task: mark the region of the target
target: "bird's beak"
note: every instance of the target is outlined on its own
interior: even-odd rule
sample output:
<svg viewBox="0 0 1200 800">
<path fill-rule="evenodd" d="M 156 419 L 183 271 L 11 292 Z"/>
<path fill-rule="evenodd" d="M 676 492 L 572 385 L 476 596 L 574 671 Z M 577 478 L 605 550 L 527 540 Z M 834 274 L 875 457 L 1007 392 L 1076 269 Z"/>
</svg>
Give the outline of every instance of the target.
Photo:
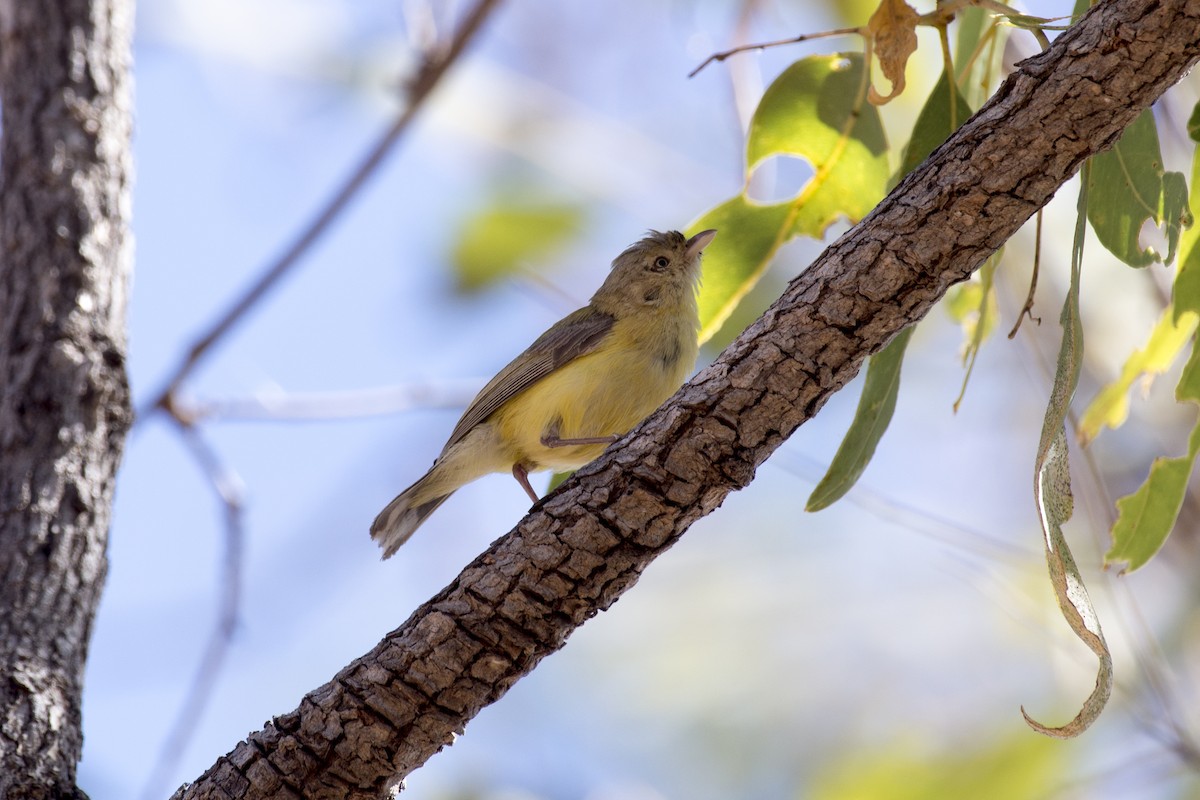
<svg viewBox="0 0 1200 800">
<path fill-rule="evenodd" d="M 687 240 L 687 247 L 686 252 L 689 259 L 698 256 L 717 234 L 717 230 L 713 229 L 709 229 L 696 234 Z"/>
</svg>

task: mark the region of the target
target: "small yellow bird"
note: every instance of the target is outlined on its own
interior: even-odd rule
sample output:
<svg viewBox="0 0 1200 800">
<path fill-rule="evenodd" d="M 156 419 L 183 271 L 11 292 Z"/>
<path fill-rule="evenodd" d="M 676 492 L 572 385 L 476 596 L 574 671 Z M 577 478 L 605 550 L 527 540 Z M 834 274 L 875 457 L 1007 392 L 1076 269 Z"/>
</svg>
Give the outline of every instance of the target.
<svg viewBox="0 0 1200 800">
<path fill-rule="evenodd" d="M 717 232 L 709 229 L 688 238 L 676 231 L 652 232 L 613 260 L 611 272 L 587 305 L 557 322 L 494 377 L 471 402 L 430 470 L 385 507 L 371 525 L 371 535 L 389 558 L 456 489 L 488 473 L 510 471 L 535 503 L 539 500 L 528 480 L 528 472 L 548 469 L 573 470 L 589 462 L 658 407 L 678 389 L 693 369 L 697 358 L 699 321 L 696 296 L 701 253 Z"/>
</svg>

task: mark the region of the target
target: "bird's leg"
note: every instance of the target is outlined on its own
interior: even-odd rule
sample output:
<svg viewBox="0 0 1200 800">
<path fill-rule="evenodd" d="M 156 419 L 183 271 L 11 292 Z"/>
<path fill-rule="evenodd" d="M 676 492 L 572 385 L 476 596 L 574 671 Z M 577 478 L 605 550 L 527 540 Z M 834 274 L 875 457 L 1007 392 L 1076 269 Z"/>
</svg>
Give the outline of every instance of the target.
<svg viewBox="0 0 1200 800">
<path fill-rule="evenodd" d="M 531 486 L 528 479 L 528 471 L 521 463 L 515 463 L 512 468 L 512 474 L 526 492 L 533 503 L 537 503 L 540 499 Z"/>
<path fill-rule="evenodd" d="M 619 435 L 571 438 L 564 439 L 559 436 L 559 427 L 561 423 L 561 418 L 556 418 L 545 430 L 539 441 L 542 445 L 549 448 L 582 445 L 611 444 L 620 439 Z"/>
<path fill-rule="evenodd" d="M 617 441 L 621 437 L 618 435 L 613 435 L 597 437 L 585 437 L 565 439 L 561 438 L 553 433 L 547 433 L 542 436 L 540 441 L 543 446 L 550 447 L 559 447 L 579 445 L 611 444 Z"/>
</svg>

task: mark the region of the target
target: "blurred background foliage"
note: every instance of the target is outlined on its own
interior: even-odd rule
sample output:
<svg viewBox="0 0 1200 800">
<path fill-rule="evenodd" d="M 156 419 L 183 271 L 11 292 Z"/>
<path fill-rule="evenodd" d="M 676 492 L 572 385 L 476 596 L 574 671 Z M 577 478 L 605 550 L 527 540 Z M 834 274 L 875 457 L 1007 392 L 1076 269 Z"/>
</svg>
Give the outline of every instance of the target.
<svg viewBox="0 0 1200 800">
<path fill-rule="evenodd" d="M 221 508 L 170 424 L 149 415 L 131 438 L 118 495 L 109 578 L 87 669 L 81 786 L 95 799 L 164 796 L 375 643 L 523 514 L 528 503 L 507 475 L 483 480 L 462 491 L 386 566 L 365 531 L 378 508 L 426 468 L 476 387 L 553 321 L 588 298 L 616 254 L 648 228 L 681 228 L 741 193 L 761 204 L 796 198 L 813 173 L 803 159 L 770 158 L 745 183 L 746 134 L 763 91 L 799 58 L 859 49 L 852 37 L 740 55 L 686 78 L 706 56 L 734 45 L 864 24 L 875 3 L 641 0 L 592 3 L 504 2 L 377 176 L 288 282 L 223 343 L 186 387 L 218 456 L 246 493 L 243 588 L 232 646 L 202 713 L 185 721 L 186 747 L 164 761 L 154 749 L 174 729 L 217 616 L 224 551 Z M 609 612 L 593 620 L 407 782 L 413 797 L 638 800 L 665 798 L 1179 798 L 1200 796 L 1196 505 L 1193 491 L 1165 551 L 1135 574 L 1102 570 L 1114 500 L 1140 485 L 1156 455 L 1182 453 L 1196 412 L 1172 397 L 1180 363 L 1151 383 L 1138 379 L 1126 422 L 1074 453 L 1077 516 L 1066 528 L 1115 654 L 1117 688 L 1108 710 L 1081 739 L 1056 743 L 1027 730 L 1018 708 L 1044 720 L 1068 719 L 1093 683 L 1094 659 L 1063 624 L 1048 584 L 1030 478 L 1058 343 L 1057 312 L 1067 288 L 1074 186 L 1046 210 L 1037 305 L 1013 341 L 995 335 L 983 343 L 957 414 L 972 307 L 995 309 L 995 331 L 1014 325 L 1030 281 L 1032 225 L 1010 242 L 989 294 L 976 280 L 917 329 L 909 345 L 894 420 L 864 475 L 842 500 L 819 514 L 800 513 L 853 418 L 861 377 L 779 450 L 748 488 L 698 524 Z M 450 30 L 467 4 L 421 0 L 142 0 L 137 15 L 136 272 L 130 315 L 133 389 L 145 403 L 203 328 L 301 228 L 398 112 L 421 49 Z M 1174 273 L 1160 266 L 1129 270 L 1089 239 L 1081 293 L 1088 348 L 1075 412 L 1115 378 L 1161 317 Z M 903 94 L 878 110 L 892 171 L 943 68 L 936 33 L 920 29 Z M 782 245 L 705 352 L 710 357 L 767 306 L 823 245 L 802 237 Z M 1190 174 L 1185 123 L 1198 91 L 1192 77 L 1157 110 L 1164 165 Z M 994 59 L 1008 65 L 1039 48 L 1029 33 L 1012 29 Z M 1023 9 L 1044 18 L 1070 13 L 1068 2 L 1042 2 Z M 976 108 L 990 88 L 974 82 L 963 98 Z"/>
</svg>

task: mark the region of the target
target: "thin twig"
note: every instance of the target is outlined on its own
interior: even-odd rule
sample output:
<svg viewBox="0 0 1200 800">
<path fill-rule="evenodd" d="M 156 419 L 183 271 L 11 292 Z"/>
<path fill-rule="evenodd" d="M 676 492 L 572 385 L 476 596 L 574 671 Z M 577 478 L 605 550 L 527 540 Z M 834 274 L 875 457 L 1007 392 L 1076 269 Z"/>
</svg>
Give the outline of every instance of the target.
<svg viewBox="0 0 1200 800">
<path fill-rule="evenodd" d="M 146 411 L 162 410 L 171 412 L 172 400 L 185 380 L 216 342 L 226 335 L 299 261 L 345 209 L 376 171 L 396 142 L 406 130 L 449 68 L 458 58 L 499 0 L 479 0 L 467 15 L 451 40 L 443 50 L 428 54 L 411 83 L 406 107 L 322 210 L 303 230 L 299 236 L 239 299 L 190 347 L 183 361 Z M 151 414 L 143 413 L 138 416 L 143 420 Z"/>
<path fill-rule="evenodd" d="M 396 414 L 417 409 L 463 409 L 484 383 L 483 378 L 439 383 L 418 384 L 354 391 L 306 392 L 291 393 L 278 389 L 257 392 L 250 396 L 209 400 L 177 405 L 178 411 L 184 418 L 199 422 L 208 420 L 226 422 L 249 421 L 305 421 L 356 418 Z"/>
<path fill-rule="evenodd" d="M 1042 237 L 1043 209 L 1039 209 L 1036 215 L 1035 245 L 1032 275 L 1030 281 L 1030 285 L 1025 302 L 1017 316 L 1016 322 L 1007 337 L 1011 340 L 1015 337 L 1026 315 L 1040 325 L 1041 319 L 1032 315 L 1033 308 L 1040 267 L 1040 253 Z"/>
<path fill-rule="evenodd" d="M 710 64 L 716 62 L 722 62 L 732 56 L 745 52 L 801 43 L 806 41 L 843 35 L 860 34 L 870 42 L 872 38 L 864 25 L 802 35 L 786 39 L 737 46 L 728 50 L 713 54 L 688 74 L 689 78 L 693 77 Z M 1015 15 L 1012 9 L 997 0 L 954 0 L 938 6 L 934 11 L 918 16 L 917 24 L 925 26 L 944 28 L 962 8 L 970 6 L 979 7 L 1007 18 Z M 1040 28 L 1029 28 L 1043 49 L 1049 46 L 1049 40 Z M 1059 17 L 1045 20 L 1049 22 L 1070 17 Z"/>
<path fill-rule="evenodd" d="M 186 697 L 164 742 L 142 795 L 145 800 L 164 797 L 170 780 L 198 727 L 198 721 L 207 706 L 230 646 L 237 623 L 242 581 L 242 560 L 244 548 L 244 506 L 243 485 L 239 476 L 225 464 L 196 427 L 178 422 L 181 435 L 208 479 L 224 511 L 225 548 L 220 571 L 221 596 L 218 604 L 217 619 Z"/>
<path fill-rule="evenodd" d="M 780 40 L 743 45 L 711 55 L 703 62 L 688 74 L 689 78 L 693 77 L 711 63 L 724 61 L 734 55 L 745 52 L 759 50 L 792 44 L 797 44 L 816 39 L 861 33 L 863 28 L 857 27 L 849 27 L 816 33 Z"/>
</svg>

